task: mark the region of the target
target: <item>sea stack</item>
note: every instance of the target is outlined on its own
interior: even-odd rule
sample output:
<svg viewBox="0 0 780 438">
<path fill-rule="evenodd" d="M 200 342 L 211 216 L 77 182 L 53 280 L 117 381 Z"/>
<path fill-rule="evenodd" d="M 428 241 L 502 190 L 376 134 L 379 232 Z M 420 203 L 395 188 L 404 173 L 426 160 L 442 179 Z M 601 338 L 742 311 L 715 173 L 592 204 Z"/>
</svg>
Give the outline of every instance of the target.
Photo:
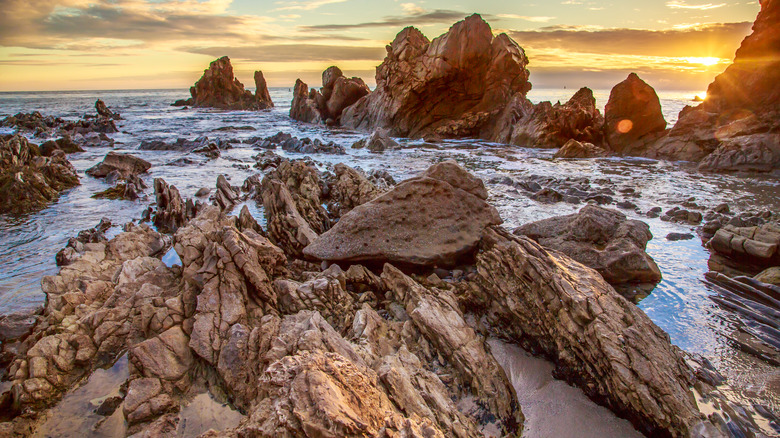
<svg viewBox="0 0 780 438">
<path fill-rule="evenodd" d="M 261 71 L 255 71 L 254 76 L 257 92 L 253 95 L 250 90 L 245 90 L 243 85 L 238 79 L 234 77 L 233 70 L 230 60 L 227 56 L 223 57 L 211 62 L 209 68 L 205 70 L 203 75 L 190 90 L 192 98 L 186 101 L 176 101 L 180 105 L 191 105 L 197 107 L 206 107 L 230 110 L 261 110 L 274 107 L 270 97 L 265 80 Z"/>
</svg>

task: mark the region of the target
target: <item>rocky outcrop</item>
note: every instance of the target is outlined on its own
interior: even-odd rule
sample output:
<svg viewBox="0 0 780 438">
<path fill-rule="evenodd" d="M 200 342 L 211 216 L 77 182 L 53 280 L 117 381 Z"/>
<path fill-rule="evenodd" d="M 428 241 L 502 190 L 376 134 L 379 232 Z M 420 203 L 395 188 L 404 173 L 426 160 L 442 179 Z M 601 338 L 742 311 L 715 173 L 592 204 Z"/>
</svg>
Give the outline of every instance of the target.
<svg viewBox="0 0 780 438">
<path fill-rule="evenodd" d="M 447 33 L 430 42 L 417 28 L 410 27 L 401 31 L 387 48 L 387 57 L 377 69 L 375 90 L 344 111 L 341 120 L 342 126 L 369 131 L 379 128 L 386 128 L 392 136 L 417 138 L 430 136 L 449 137 L 487 136 L 493 121 L 515 94 L 525 95 L 531 89 L 526 68 L 528 61 L 522 48 L 504 33 L 494 37 L 490 27 L 479 15 L 473 15 L 453 25 Z"/>
<path fill-rule="evenodd" d="M 690 390 L 694 377 L 680 350 L 669 343 L 669 337 L 638 308 L 618 294 L 594 271 L 555 251 L 548 251 L 528 238 L 514 236 L 498 228 L 489 228 L 485 231 L 476 260 L 477 276 L 472 280 L 458 285 L 467 307 L 474 310 L 497 335 L 519 343 L 531 351 L 543 354 L 556 364 L 556 376 L 566 379 L 580 387 L 588 395 L 631 421 L 637 429 L 649 436 L 690 436 L 700 419 L 694 395 Z"/>
<path fill-rule="evenodd" d="M 780 169 L 780 94 L 776 86 L 780 78 L 780 35 L 777 31 L 777 24 L 780 19 L 780 3 L 776 0 L 761 1 L 761 9 L 753 26 L 753 32 L 745 38 L 736 53 L 733 63 L 709 85 L 706 100 L 696 107 L 686 106 L 680 113 L 678 121 L 666 136 L 650 148 L 640 154 L 649 157 L 700 162 L 699 169 L 707 171 L 752 171 L 765 172 Z"/>
<path fill-rule="evenodd" d="M 582 143 L 576 140 L 571 139 L 553 155 L 553 158 L 593 158 L 604 157 L 608 155 L 608 152 L 604 149 L 591 143 Z"/>
<path fill-rule="evenodd" d="M 384 129 L 377 129 L 367 138 L 355 142 L 352 146 L 353 149 L 360 149 L 365 148 L 369 151 L 375 153 L 380 153 L 389 150 L 400 148 L 399 143 L 392 139 Z"/>
<path fill-rule="evenodd" d="M 234 77 L 233 68 L 228 57 L 224 56 L 210 63 L 209 67 L 190 90 L 192 97 L 191 105 L 198 107 L 207 107 L 231 110 L 261 110 L 273 107 L 262 72 L 256 71 L 254 75 L 256 90 L 254 96 L 249 90 L 245 90 L 243 84 Z"/>
<path fill-rule="evenodd" d="M 762 270 L 774 266 L 780 266 L 780 225 L 769 223 L 760 226 L 742 227 L 727 225 L 717 230 L 706 246 L 716 253 L 709 260 L 710 270 L 721 271 L 726 267 L 734 268 L 752 275 L 756 274 Z"/>
<path fill-rule="evenodd" d="M 336 125 L 340 123 L 341 116 L 344 109 L 352 105 L 364 96 L 369 94 L 370 90 L 363 80 L 357 77 L 346 78 L 338 67 L 332 65 L 322 73 L 322 88 L 319 92 L 315 89 L 309 90 L 307 85 L 299 79 L 296 81 L 290 113 L 291 118 L 310 123 L 318 123 L 323 122 L 330 125 Z"/>
<path fill-rule="evenodd" d="M 414 265 L 452 265 L 475 249 L 481 232 L 485 227 L 502 223 L 496 210 L 485 202 L 487 195 L 483 182 L 467 172 L 451 161 L 434 165 L 419 177 L 410 179 L 400 184 L 389 192 L 355 208 L 343 216 L 336 225 L 313 241 L 303 252 L 307 257 L 334 262 L 395 263 Z"/>
<path fill-rule="evenodd" d="M 40 147 L 40 151 L 41 155 L 48 157 L 53 155 L 56 151 L 60 150 L 66 154 L 85 151 L 80 145 L 74 142 L 68 135 L 59 139 L 46 141 Z"/>
<path fill-rule="evenodd" d="M 98 178 L 105 177 L 113 172 L 117 172 L 122 179 L 126 178 L 132 175 L 137 175 L 145 172 L 151 168 L 151 163 L 130 154 L 123 153 L 119 153 L 111 151 L 104 157 L 103 161 L 88 169 L 86 173 L 91 176 Z"/>
<path fill-rule="evenodd" d="M 596 106 L 592 90 L 585 87 L 577 91 L 565 104 L 544 102 L 534 105 L 522 95 L 516 95 L 500 116 L 490 140 L 526 147 L 547 148 L 561 147 L 571 140 L 602 145 L 604 140 L 603 127 L 604 119 Z"/>
<path fill-rule="evenodd" d="M 71 139 L 74 143 L 80 146 L 97 146 L 104 147 L 113 146 L 114 142 L 107 134 L 119 132 L 113 119 L 104 117 L 88 115 L 76 121 L 67 121 L 57 117 L 45 116 L 36 111 L 28 114 L 20 113 L 6 117 L 0 124 L 9 127 L 15 127 L 19 133 L 30 133 L 36 137 L 45 138 L 58 136 Z"/>
<path fill-rule="evenodd" d="M 60 192 L 79 184 L 79 180 L 76 170 L 67 159 L 62 151 L 56 151 L 49 157 L 41 156 L 39 149 L 36 145 L 29 143 L 27 139 L 19 135 L 0 137 L 0 214 L 21 214 L 42 209 L 58 196 Z"/>
<path fill-rule="evenodd" d="M 543 246 L 563 253 L 575 260 L 599 272 L 612 285 L 627 283 L 658 283 L 661 279 L 661 273 L 655 262 L 645 251 L 647 243 L 653 237 L 646 223 L 635 220 L 627 220 L 625 215 L 617 211 L 596 206 L 588 205 L 575 214 L 555 217 L 523 225 L 515 230 L 515 234 L 524 235 L 538 242 Z"/>
<path fill-rule="evenodd" d="M 663 134 L 666 128 L 666 122 L 663 116 L 659 99 L 654 89 L 638 77 L 635 73 L 631 73 L 626 80 L 618 84 L 611 90 L 609 99 L 605 107 L 605 129 L 607 145 L 613 153 L 624 155 L 635 155 L 641 152 Z"/>
<path fill-rule="evenodd" d="M 342 163 L 338 163 L 334 168 L 334 179 L 328 183 L 329 190 L 327 202 L 329 215 L 337 218 L 342 216 L 358 206 L 366 203 L 383 193 L 363 175 L 354 169 Z"/>
<path fill-rule="evenodd" d="M 122 119 L 121 115 L 110 110 L 105 104 L 102 100 L 98 99 L 95 104 L 95 108 L 98 116 L 103 118 L 116 120 L 120 120 Z"/>
<path fill-rule="evenodd" d="M 191 200 L 184 201 L 175 186 L 169 185 L 161 178 L 154 178 L 154 188 L 156 208 L 152 216 L 152 222 L 159 229 L 169 232 L 174 232 L 179 228 L 185 225 L 187 221 L 195 216 L 197 211 Z"/>
<path fill-rule="evenodd" d="M 346 154 L 345 148 L 337 144 L 332 141 L 325 143 L 319 139 L 311 139 L 307 137 L 301 139 L 288 133 L 280 132 L 272 136 L 265 138 L 260 145 L 261 148 L 272 149 L 278 146 L 286 151 L 307 154 L 321 153 L 326 154 Z"/>
</svg>

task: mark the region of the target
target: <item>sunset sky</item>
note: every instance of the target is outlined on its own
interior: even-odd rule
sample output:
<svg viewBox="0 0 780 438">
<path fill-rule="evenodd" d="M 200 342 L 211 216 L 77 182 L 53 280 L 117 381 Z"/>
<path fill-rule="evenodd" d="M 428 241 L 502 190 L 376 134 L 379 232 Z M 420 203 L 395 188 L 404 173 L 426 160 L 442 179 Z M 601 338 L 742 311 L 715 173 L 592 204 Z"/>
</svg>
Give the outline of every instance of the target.
<svg viewBox="0 0 780 438">
<path fill-rule="evenodd" d="M 295 1 L 211 0 L 0 0 L 0 91 L 75 90 L 158 88 L 186 88 L 197 80 L 210 61 L 225 54 L 231 57 L 239 79 L 251 88 L 253 70 L 262 69 L 271 86 L 291 86 L 298 77 L 318 87 L 321 71 L 330 65 L 338 65 L 348 74 L 362 77 L 373 87 L 374 68 L 384 58 L 386 46 L 402 28 L 413 24 L 431 39 L 446 31 L 450 25 L 477 11 L 490 23 L 495 33 L 506 32 L 527 51 L 533 87 L 576 87 L 609 88 L 633 70 L 658 89 L 701 90 L 729 64 L 760 8 L 758 1 L 698 0 L 596 1 L 580 0 L 457 0 L 453 1 L 303 0 Z"/>
</svg>

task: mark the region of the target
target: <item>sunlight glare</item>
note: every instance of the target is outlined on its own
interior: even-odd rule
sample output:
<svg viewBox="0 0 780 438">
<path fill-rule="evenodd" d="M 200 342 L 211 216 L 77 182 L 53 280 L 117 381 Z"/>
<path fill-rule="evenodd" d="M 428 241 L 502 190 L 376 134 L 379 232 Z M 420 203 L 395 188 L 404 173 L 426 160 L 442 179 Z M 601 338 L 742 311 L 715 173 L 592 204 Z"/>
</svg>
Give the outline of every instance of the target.
<svg viewBox="0 0 780 438">
<path fill-rule="evenodd" d="M 700 64 L 706 66 L 711 66 L 719 63 L 721 58 L 713 57 L 687 57 L 686 60 L 688 63 L 695 64 Z"/>
</svg>

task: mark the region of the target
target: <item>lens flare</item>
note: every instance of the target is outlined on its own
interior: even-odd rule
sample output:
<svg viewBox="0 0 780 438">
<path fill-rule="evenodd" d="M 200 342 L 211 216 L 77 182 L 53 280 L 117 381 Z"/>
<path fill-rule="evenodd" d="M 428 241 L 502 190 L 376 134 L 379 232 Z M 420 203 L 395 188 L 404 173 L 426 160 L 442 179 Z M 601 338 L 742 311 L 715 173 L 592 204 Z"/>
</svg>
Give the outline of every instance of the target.
<svg viewBox="0 0 780 438">
<path fill-rule="evenodd" d="M 633 127 L 633 122 L 628 119 L 624 119 L 617 123 L 616 129 L 619 133 L 624 134 L 630 132 Z"/>
<path fill-rule="evenodd" d="M 711 66 L 719 63 L 721 58 L 713 57 L 688 57 L 684 59 L 689 63 L 694 64 L 698 64 L 706 66 Z"/>
</svg>

